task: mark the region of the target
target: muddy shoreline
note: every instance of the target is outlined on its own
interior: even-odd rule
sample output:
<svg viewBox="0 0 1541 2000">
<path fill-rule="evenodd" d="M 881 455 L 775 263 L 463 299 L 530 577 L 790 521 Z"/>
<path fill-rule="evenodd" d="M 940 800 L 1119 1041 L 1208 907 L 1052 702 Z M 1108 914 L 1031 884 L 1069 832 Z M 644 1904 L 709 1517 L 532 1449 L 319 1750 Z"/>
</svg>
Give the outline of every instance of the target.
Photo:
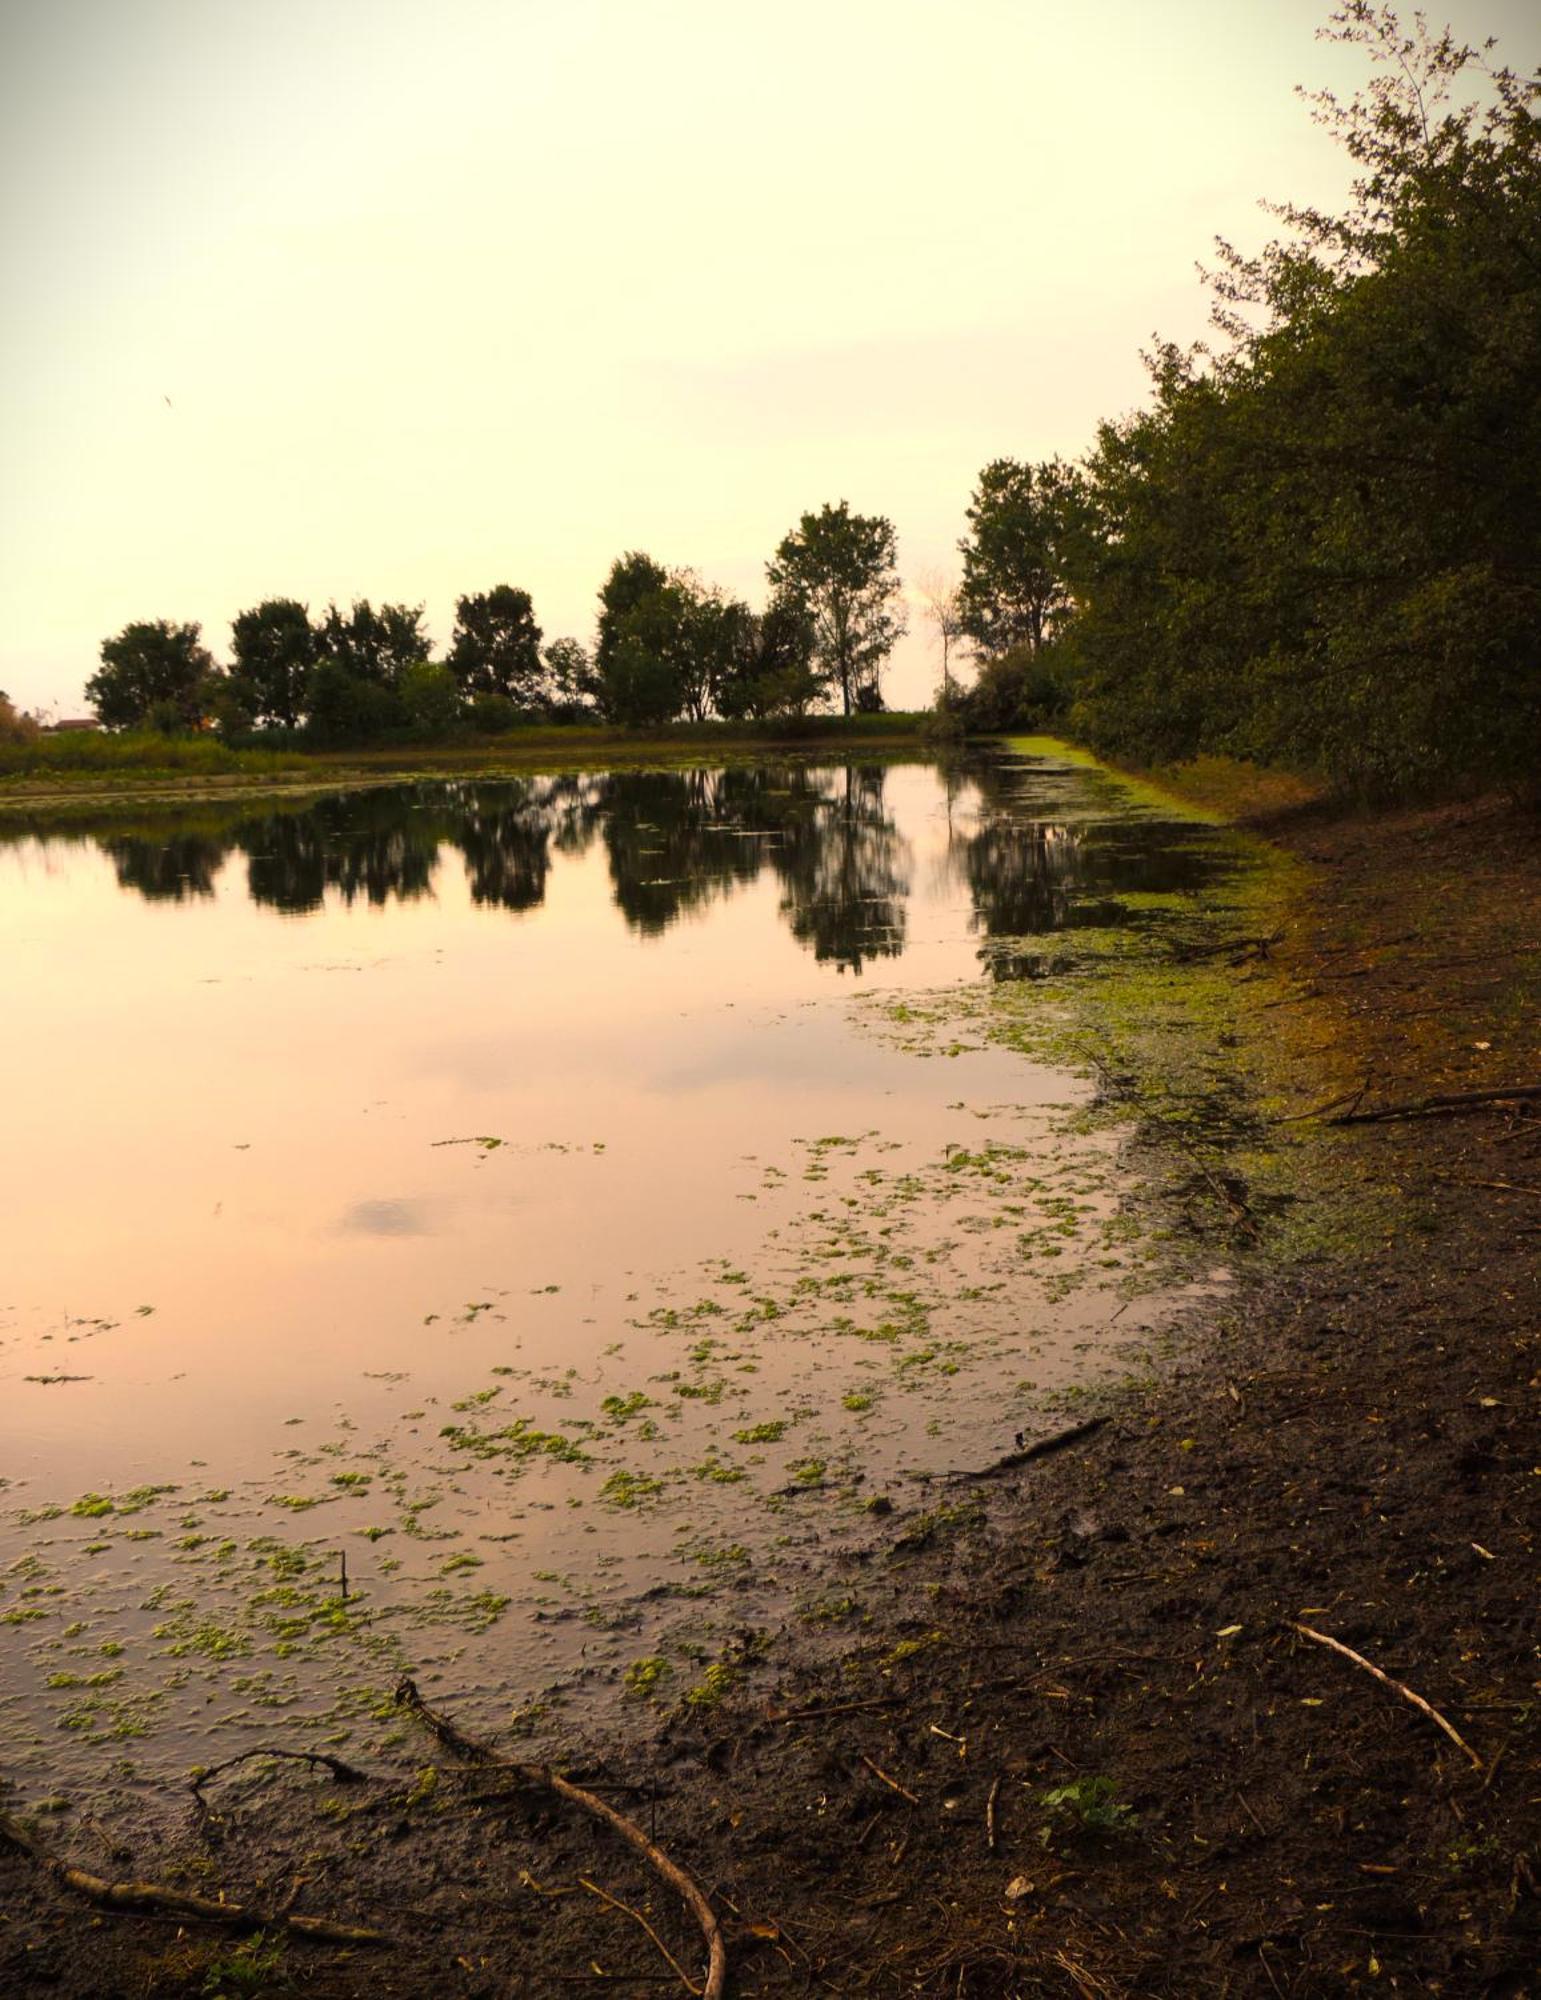
<svg viewBox="0 0 1541 2000">
<path fill-rule="evenodd" d="M 847 1651 L 783 1669 L 780 1685 L 669 1713 L 621 1743 L 574 1742 L 565 1769 L 601 1785 L 709 1890 L 728 1930 L 736 1994 L 1130 1995 L 1405 1993 L 1527 1995 L 1537 1954 L 1535 1400 L 1541 1115 L 1534 1104 L 1339 1129 L 1328 1156 L 1345 1192 L 1374 1188 L 1389 1221 L 1271 1271 L 1246 1266 L 1246 1189 L 1235 1192 L 1239 1284 L 1193 1321 L 1159 1381 L 1097 1404 L 1107 1423 L 1056 1454 L 930 1495 L 876 1551 L 855 1552 L 865 1620 Z M 0 1854 L 0 1990 L 88 1996 L 299 1991 L 325 1995 L 654 1993 L 681 1985 L 638 1915 L 696 1979 L 700 1940 L 671 1893 L 602 1831 L 541 1795 L 488 1798 L 425 1736 L 418 1780 L 337 1786 L 297 1765 L 232 1776 L 171 1848 L 128 1852 L 81 1825 L 67 1839 L 80 1866 L 388 1929 L 395 1948 L 364 1953 L 290 1940 L 241 1953 L 232 1939 L 163 1918 L 103 1917 L 15 1853 Z M 1261 829 L 1311 868 L 1271 955 L 1292 1046 L 1322 1050 L 1334 1076 L 1371 1106 L 1541 1079 L 1538 822 L 1492 804 L 1369 819 L 1298 808 Z M 1479 1770 L 1423 1715 L 1360 1669 L 1291 1629 L 1297 1621 L 1334 1636 L 1428 1699 L 1474 1749 Z"/>
</svg>

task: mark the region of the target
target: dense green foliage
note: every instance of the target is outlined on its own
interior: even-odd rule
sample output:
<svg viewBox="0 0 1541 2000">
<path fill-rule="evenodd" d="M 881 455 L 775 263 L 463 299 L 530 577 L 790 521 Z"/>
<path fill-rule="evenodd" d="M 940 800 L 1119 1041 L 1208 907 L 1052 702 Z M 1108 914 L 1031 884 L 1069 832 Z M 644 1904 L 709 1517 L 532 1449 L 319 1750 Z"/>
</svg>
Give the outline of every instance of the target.
<svg viewBox="0 0 1541 2000">
<path fill-rule="evenodd" d="M 1332 17 L 1328 36 L 1363 48 L 1375 70 L 1367 91 L 1345 104 L 1324 93 L 1313 103 L 1358 170 L 1344 214 L 1278 207 L 1285 233 L 1255 259 L 1220 244 L 1212 343 L 1187 352 L 1164 344 L 1151 357 L 1151 407 L 1102 427 L 1079 467 L 998 460 L 985 468 L 969 514 L 961 597 L 982 670 L 961 711 L 974 728 L 1037 726 L 1061 716 L 1094 747 L 1148 763 L 1219 752 L 1316 771 L 1345 789 L 1382 796 L 1495 782 L 1534 786 L 1541 737 L 1541 165 L 1540 80 L 1521 78 L 1418 22 L 1406 35 L 1392 12 L 1355 0 Z"/>
<path fill-rule="evenodd" d="M 1491 67 L 1486 55 L 1417 29 L 1405 36 L 1391 12 L 1354 4 L 1333 17 L 1333 35 L 1364 47 L 1377 66 L 1370 88 L 1347 105 L 1319 96 L 1316 111 L 1347 147 L 1359 174 L 1345 214 L 1283 208 L 1287 235 L 1253 260 L 1221 246 L 1215 351 L 1153 356 L 1155 399 L 1147 413 L 1104 426 L 1085 466 L 1085 514 L 1066 559 L 1067 584 L 1080 607 L 1064 638 L 1079 685 L 1075 719 L 1093 744 L 1124 754 L 1172 759 L 1211 749 L 1314 768 L 1343 786 L 1379 796 L 1496 781 L 1533 787 L 1541 741 L 1541 221 L 1541 82 Z"/>
<path fill-rule="evenodd" d="M 503 583 L 489 592 L 459 597 L 448 664 L 459 686 L 468 695 L 499 695 L 519 707 L 536 707 L 542 694 L 541 627 L 536 623 L 530 593 Z"/>
<path fill-rule="evenodd" d="M 319 654 L 317 636 L 310 623 L 307 606 L 290 599 L 274 599 L 240 613 L 232 622 L 232 679 L 242 682 L 252 721 L 291 729 L 297 727 L 305 710 L 308 681 Z"/>
<path fill-rule="evenodd" d="M 169 732 L 198 726 L 207 711 L 214 660 L 201 643 L 198 623 L 177 625 L 161 620 L 133 622 L 101 646 L 102 665 L 87 684 L 86 693 L 104 725 L 110 728 L 141 724 Z"/>
<path fill-rule="evenodd" d="M 779 589 L 762 614 L 755 614 L 746 602 L 704 585 L 690 571 L 667 572 L 645 555 L 632 553 L 618 560 L 600 593 L 601 612 L 594 681 L 598 710 L 608 719 L 630 725 L 659 726 L 681 716 L 698 724 L 713 716 L 734 720 L 800 717 L 820 698 L 827 683 L 815 665 L 815 622 L 799 599 Z"/>
</svg>

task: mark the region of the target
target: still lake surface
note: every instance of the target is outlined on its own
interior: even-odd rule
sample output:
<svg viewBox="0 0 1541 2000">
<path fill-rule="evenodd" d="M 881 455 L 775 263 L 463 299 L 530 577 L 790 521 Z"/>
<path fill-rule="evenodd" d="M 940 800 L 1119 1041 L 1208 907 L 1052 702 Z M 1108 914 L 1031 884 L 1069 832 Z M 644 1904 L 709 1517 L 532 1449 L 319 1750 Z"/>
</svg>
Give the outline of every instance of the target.
<svg viewBox="0 0 1541 2000">
<path fill-rule="evenodd" d="M 729 1627 L 818 1613 L 818 1548 L 871 1528 L 870 1502 L 924 1476 L 992 1461 L 1022 1427 L 1053 1428 L 1044 1395 L 1093 1379 L 1175 1305 L 1146 1285 L 1115 1134 L 1076 1124 L 1086 1083 L 946 1024 L 947 996 L 1047 964 L 1064 933 L 1142 921 L 1240 865 L 1222 831 L 1167 815 L 1094 766 L 1004 754 L 952 764 L 820 761 L 403 784 L 319 797 L 0 829 L 0 992 L 8 1053 L 0 1184 L 0 1730 L 9 1766 L 35 1787 L 113 1755 L 121 1782 L 236 1747 L 275 1710 L 334 1741 L 403 1666 L 481 1695 L 495 1718 L 573 1681 L 665 1695 L 708 1687 Z M 935 1023 L 925 1049 L 894 1024 Z"/>
</svg>

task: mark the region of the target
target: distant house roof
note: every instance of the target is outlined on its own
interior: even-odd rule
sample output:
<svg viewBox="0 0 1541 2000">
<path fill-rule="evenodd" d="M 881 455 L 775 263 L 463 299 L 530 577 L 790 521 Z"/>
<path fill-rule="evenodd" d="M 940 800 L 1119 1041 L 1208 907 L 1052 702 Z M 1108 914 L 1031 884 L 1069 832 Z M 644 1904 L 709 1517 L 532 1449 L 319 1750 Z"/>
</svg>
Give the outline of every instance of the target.
<svg viewBox="0 0 1541 2000">
<path fill-rule="evenodd" d="M 100 728 L 99 722 L 94 718 L 71 718 L 57 721 L 50 726 L 47 733 L 56 733 L 94 731 Z"/>
</svg>

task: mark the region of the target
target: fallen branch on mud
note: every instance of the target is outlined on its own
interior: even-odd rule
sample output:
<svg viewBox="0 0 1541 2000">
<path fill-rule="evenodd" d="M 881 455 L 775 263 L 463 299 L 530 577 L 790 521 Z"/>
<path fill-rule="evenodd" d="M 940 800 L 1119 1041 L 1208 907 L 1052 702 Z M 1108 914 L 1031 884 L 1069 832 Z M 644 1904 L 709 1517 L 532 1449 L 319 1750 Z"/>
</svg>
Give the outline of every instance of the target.
<svg viewBox="0 0 1541 2000">
<path fill-rule="evenodd" d="M 888 1788 L 913 1805 L 920 1805 L 919 1797 L 880 1768 L 870 1756 L 863 1752 L 859 1756 L 859 1761 Z"/>
<path fill-rule="evenodd" d="M 15 1819 L 0 1813 L 0 1842 L 18 1849 L 62 1885 L 87 1898 L 99 1908 L 127 1913 L 160 1913 L 243 1931 L 283 1930 L 310 1941 L 351 1946 L 389 1946 L 395 1941 L 379 1931 L 322 1918 L 298 1916 L 276 1909 L 266 1910 L 189 1893 L 153 1882 L 134 1880 L 115 1882 L 72 1865 L 50 1853 Z"/>
<path fill-rule="evenodd" d="M 1454 1115 L 1464 1111 L 1513 1102 L 1541 1101 L 1541 1084 L 1477 1091 L 1431 1095 L 1421 1100 L 1407 1101 L 1368 1111 L 1352 1111 L 1325 1121 L 1336 1126 L 1397 1121 L 1437 1115 Z"/>
<path fill-rule="evenodd" d="M 971 1472 L 957 1472 L 946 1475 L 950 1481 L 981 1480 L 1002 1475 L 1085 1440 L 1103 1428 L 1109 1420 L 1104 1416 L 1096 1416 L 1061 1431 L 1036 1440 L 1004 1455 L 982 1470 Z"/>
<path fill-rule="evenodd" d="M 896 1694 L 840 1703 L 805 1707 L 777 1712 L 769 1710 L 765 1712 L 765 1721 L 776 1724 L 786 1724 L 876 1710 L 901 1704 L 907 1697 Z"/>
<path fill-rule="evenodd" d="M 191 1781 L 190 1787 L 200 1807 L 206 1812 L 211 1811 L 203 1795 L 203 1788 L 219 1775 L 246 1762 L 260 1758 L 294 1761 L 329 1770 L 336 1781 L 343 1784 L 367 1782 L 366 1774 L 336 1757 L 322 1752 L 298 1751 L 276 1746 L 266 1746 L 245 1751 L 201 1771 Z"/>
<path fill-rule="evenodd" d="M 687 1975 L 654 1928 L 641 1913 L 614 1896 L 587 1877 L 579 1877 L 581 1886 L 605 1904 L 633 1920 L 645 1933 L 691 1994 L 699 1996 L 701 1989 Z"/>
<path fill-rule="evenodd" d="M 1317 1104 L 1307 1110 L 1279 1118 L 1276 1123 L 1284 1125 L 1308 1121 L 1322 1116 L 1328 1112 L 1336 1111 L 1347 1105 L 1350 1112 L 1357 1110 L 1370 1089 L 1373 1078 L 1368 1076 L 1356 1091 L 1347 1092 Z"/>
<path fill-rule="evenodd" d="M 1483 1761 L 1440 1712 L 1408 1686 L 1392 1678 L 1366 1658 L 1338 1640 L 1296 1621 L 1287 1621 L 1294 1631 L 1313 1642 L 1342 1656 L 1371 1675 L 1431 1719 L 1463 1753 L 1479 1772 L 1484 1769 Z"/>
<path fill-rule="evenodd" d="M 1272 946 L 1283 941 L 1285 933 L 1280 929 L 1266 935 L 1237 936 L 1206 944 L 1176 943 L 1171 947 L 1171 955 L 1180 963 L 1194 963 L 1217 958 L 1225 958 L 1234 966 L 1240 966 L 1253 957 L 1267 959 Z"/>
<path fill-rule="evenodd" d="M 699 1989 L 701 2000 L 723 2000 L 726 1991 L 727 1953 L 721 1927 L 708 1899 L 695 1880 L 656 1845 L 642 1829 L 595 1794 L 570 1782 L 552 1769 L 507 1758 L 459 1729 L 452 1721 L 427 1705 L 411 1677 L 403 1677 L 396 1688 L 396 1701 L 413 1712 L 461 1760 L 507 1769 L 531 1789 L 548 1791 L 573 1804 L 615 1832 L 677 1892 L 697 1922 L 708 1951 L 708 1971 L 704 1986 Z"/>
<path fill-rule="evenodd" d="M 1436 1173 L 1433 1178 L 1452 1185 L 1507 1192 L 1541 1198 L 1541 1187 L 1516 1183 L 1505 1180 L 1481 1179 L 1448 1173 Z"/>
</svg>

